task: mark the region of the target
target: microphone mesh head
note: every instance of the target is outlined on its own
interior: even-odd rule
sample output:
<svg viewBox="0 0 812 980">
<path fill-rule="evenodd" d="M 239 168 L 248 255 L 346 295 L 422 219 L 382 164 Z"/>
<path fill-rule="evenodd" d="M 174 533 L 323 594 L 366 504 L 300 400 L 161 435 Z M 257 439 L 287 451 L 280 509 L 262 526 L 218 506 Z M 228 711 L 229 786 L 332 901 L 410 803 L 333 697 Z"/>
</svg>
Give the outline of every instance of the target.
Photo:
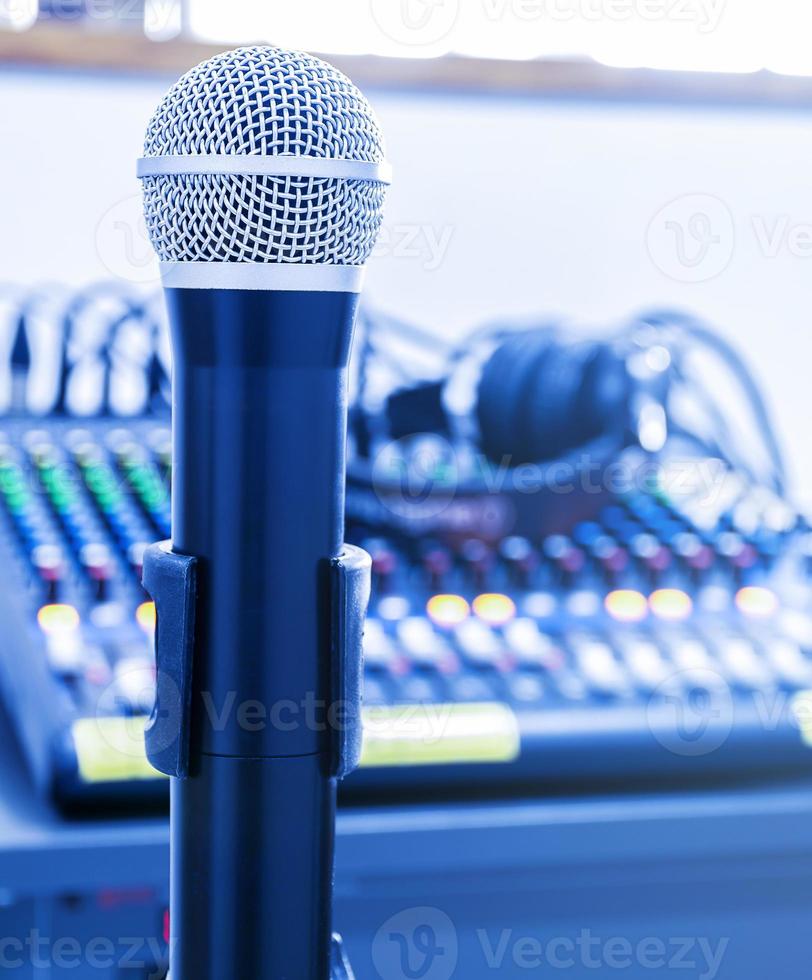
<svg viewBox="0 0 812 980">
<path fill-rule="evenodd" d="M 146 157 L 195 154 L 278 155 L 383 162 L 383 136 L 368 101 L 344 74 L 313 56 L 260 45 L 232 50 L 202 63 L 181 77 L 160 103 L 147 128 L 144 151 Z M 289 176 L 205 174 L 170 174 L 142 178 L 146 224 L 153 245 L 161 261 L 304 263 L 362 265 L 372 251 L 381 221 L 386 185 L 377 180 Z"/>
</svg>

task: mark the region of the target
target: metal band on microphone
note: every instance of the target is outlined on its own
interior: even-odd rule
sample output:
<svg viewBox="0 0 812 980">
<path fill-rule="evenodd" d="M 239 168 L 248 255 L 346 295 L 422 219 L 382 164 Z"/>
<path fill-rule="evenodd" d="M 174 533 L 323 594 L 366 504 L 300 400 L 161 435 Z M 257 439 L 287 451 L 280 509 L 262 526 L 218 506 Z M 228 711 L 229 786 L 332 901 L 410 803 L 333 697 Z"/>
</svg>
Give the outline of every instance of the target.
<svg viewBox="0 0 812 980">
<path fill-rule="evenodd" d="M 287 176 L 320 178 L 355 179 L 387 184 L 391 183 L 392 172 L 389 163 L 344 159 L 286 155 L 180 154 L 139 158 L 137 162 L 136 174 L 138 178 L 187 174 L 214 174 L 256 176 Z"/>
<path fill-rule="evenodd" d="M 364 267 L 344 265 L 232 262 L 164 262 L 159 265 L 164 288 L 322 292 L 336 292 L 361 293 L 364 273 Z"/>
</svg>

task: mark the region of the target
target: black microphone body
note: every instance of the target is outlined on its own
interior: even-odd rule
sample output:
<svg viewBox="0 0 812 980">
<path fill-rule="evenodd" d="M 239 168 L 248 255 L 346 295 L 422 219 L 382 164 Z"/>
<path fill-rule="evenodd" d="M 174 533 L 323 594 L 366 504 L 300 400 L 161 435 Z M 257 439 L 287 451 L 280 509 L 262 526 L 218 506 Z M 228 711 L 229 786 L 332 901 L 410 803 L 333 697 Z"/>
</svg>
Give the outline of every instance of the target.
<svg viewBox="0 0 812 980">
<path fill-rule="evenodd" d="M 328 977 L 336 780 L 331 773 L 331 678 L 329 560 L 341 552 L 343 532 L 347 365 L 357 298 L 354 293 L 167 289 L 173 351 L 173 551 L 196 557 L 199 567 L 192 683 L 189 776 L 172 784 L 172 876 L 171 917 L 173 978 L 203 980 L 243 977 L 298 980 Z"/>
</svg>

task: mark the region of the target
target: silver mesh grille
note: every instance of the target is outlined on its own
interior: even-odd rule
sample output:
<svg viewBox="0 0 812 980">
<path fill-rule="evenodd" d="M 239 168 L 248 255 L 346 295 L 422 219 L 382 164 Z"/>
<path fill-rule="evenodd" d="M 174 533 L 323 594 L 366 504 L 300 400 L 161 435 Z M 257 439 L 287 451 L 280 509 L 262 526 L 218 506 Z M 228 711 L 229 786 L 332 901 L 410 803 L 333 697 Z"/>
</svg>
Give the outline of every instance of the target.
<svg viewBox="0 0 812 980">
<path fill-rule="evenodd" d="M 383 138 L 371 108 L 359 90 L 341 72 L 312 56 L 259 46 L 227 52 L 197 66 L 181 78 L 162 101 L 147 127 L 144 155 L 148 157 L 182 154 L 286 155 L 379 162 L 384 160 Z M 190 262 L 276 262 L 361 265 L 370 256 L 380 225 L 386 185 L 375 180 L 206 174 L 177 174 L 143 178 L 145 217 L 152 242 L 161 261 Z"/>
</svg>

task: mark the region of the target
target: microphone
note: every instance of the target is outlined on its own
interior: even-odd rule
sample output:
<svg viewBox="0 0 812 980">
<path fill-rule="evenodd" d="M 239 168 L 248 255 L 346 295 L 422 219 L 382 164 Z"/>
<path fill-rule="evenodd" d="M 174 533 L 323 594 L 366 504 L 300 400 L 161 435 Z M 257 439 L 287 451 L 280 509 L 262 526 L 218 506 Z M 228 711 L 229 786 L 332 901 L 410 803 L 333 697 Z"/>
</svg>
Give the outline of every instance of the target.
<svg viewBox="0 0 812 980">
<path fill-rule="evenodd" d="M 336 779 L 354 767 L 360 747 L 360 638 L 368 588 L 368 557 L 343 544 L 347 362 L 365 262 L 376 242 L 389 175 L 380 128 L 365 97 L 341 72 L 306 54 L 257 45 L 221 54 L 189 71 L 170 90 L 149 122 L 139 167 L 147 228 L 161 265 L 173 352 L 173 448 L 172 545 L 152 546 L 143 578 L 157 605 L 157 699 L 146 733 L 149 758 L 171 779 L 171 968 L 173 980 L 223 980 L 224 976 L 299 980 L 329 976 Z M 342 726 L 334 709 L 343 704 L 346 716 Z"/>
</svg>

